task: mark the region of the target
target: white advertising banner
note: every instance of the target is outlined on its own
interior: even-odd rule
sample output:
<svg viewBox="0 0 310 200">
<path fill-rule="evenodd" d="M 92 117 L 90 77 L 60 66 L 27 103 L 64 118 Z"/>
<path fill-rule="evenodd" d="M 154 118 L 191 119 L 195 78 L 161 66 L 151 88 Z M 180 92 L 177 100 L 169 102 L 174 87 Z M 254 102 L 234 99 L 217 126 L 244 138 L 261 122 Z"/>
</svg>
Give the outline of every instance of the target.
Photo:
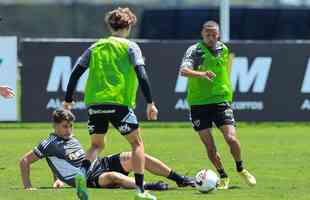
<svg viewBox="0 0 310 200">
<path fill-rule="evenodd" d="M 16 92 L 17 70 L 17 37 L 13 36 L 9 36 L 7 37 L 0 37 L 0 85 L 5 85 L 10 87 Z M 17 112 L 17 104 L 16 97 L 8 99 L 6 99 L 2 97 L 0 97 L 0 121 L 15 121 L 18 119 Z"/>
</svg>

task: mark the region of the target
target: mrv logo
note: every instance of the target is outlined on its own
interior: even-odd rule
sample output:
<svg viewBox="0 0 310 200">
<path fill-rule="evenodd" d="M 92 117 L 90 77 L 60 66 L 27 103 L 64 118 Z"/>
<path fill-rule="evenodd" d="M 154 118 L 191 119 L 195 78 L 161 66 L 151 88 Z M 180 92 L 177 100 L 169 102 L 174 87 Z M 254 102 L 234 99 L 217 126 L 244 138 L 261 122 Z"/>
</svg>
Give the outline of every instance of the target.
<svg viewBox="0 0 310 200">
<path fill-rule="evenodd" d="M 47 92 L 57 92 L 61 87 L 61 91 L 64 92 L 66 91 L 66 88 L 69 81 L 72 69 L 72 61 L 71 57 L 65 56 L 56 56 L 53 61 L 48 81 L 47 88 L 46 87 Z M 54 109 L 58 108 L 62 106 L 62 101 L 57 97 L 49 99 L 49 100 L 46 106 L 47 109 Z M 84 89 L 88 75 L 88 69 L 79 80 L 77 86 L 76 91 L 79 92 L 84 92 Z M 73 109 L 80 109 L 82 110 L 86 108 L 86 107 L 83 101 L 78 101 L 73 105 Z"/>
<path fill-rule="evenodd" d="M 60 87 L 64 93 L 66 90 L 67 84 L 68 84 L 72 69 L 72 62 L 71 57 L 67 56 L 56 56 L 53 61 L 51 71 L 49 77 L 48 83 L 46 88 L 48 92 L 57 92 Z M 79 92 L 83 92 L 88 74 L 88 69 L 79 80 L 76 90 L 77 91 Z"/>
</svg>

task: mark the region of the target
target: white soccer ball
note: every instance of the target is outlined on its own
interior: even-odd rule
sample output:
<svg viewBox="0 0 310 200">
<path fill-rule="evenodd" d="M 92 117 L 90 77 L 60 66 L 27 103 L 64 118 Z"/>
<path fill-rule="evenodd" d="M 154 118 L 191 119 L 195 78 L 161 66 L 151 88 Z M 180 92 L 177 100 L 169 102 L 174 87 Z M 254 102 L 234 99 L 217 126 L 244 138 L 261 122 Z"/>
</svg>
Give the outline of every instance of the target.
<svg viewBox="0 0 310 200">
<path fill-rule="evenodd" d="M 195 181 L 195 185 L 198 191 L 202 192 L 203 193 L 207 193 L 216 189 L 216 187 L 219 182 L 219 178 L 215 172 L 209 169 L 204 169 L 200 171 L 196 174 Z"/>
</svg>

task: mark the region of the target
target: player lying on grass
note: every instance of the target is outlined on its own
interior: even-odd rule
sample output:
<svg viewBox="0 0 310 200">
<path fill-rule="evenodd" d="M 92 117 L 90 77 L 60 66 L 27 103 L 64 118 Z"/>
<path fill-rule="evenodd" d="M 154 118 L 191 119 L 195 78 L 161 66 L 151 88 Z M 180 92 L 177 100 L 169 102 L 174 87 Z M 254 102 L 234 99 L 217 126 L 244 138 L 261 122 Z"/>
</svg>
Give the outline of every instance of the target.
<svg viewBox="0 0 310 200">
<path fill-rule="evenodd" d="M 72 132 L 73 126 L 74 116 L 70 111 L 64 110 L 57 110 L 53 112 L 54 132 L 49 135 L 48 138 L 39 143 L 34 149 L 24 155 L 20 161 L 20 167 L 23 184 L 25 189 L 32 190 L 33 188 L 30 179 L 30 165 L 40 159 L 45 158 L 54 175 L 57 179 L 54 184 L 54 187 L 63 187 L 63 182 L 75 188 L 76 183 L 74 179 L 75 175 L 80 172 L 81 163 L 85 158 L 85 153 L 79 141 L 74 137 Z M 82 190 L 86 190 L 86 184 L 88 187 L 103 188 L 119 187 L 126 188 L 136 188 L 135 180 L 127 175 L 132 171 L 132 157 L 131 152 L 122 152 L 122 153 L 104 157 L 98 157 L 91 165 L 87 173 L 87 183 L 78 183 Z M 176 182 L 179 187 L 192 186 L 194 185 L 193 179 L 180 175 L 169 168 L 169 167 L 159 160 L 146 154 L 145 168 L 153 174 L 167 178 Z M 164 190 L 168 189 L 168 184 L 161 182 L 155 183 L 146 183 L 145 185 L 146 189 L 155 190 Z"/>
</svg>

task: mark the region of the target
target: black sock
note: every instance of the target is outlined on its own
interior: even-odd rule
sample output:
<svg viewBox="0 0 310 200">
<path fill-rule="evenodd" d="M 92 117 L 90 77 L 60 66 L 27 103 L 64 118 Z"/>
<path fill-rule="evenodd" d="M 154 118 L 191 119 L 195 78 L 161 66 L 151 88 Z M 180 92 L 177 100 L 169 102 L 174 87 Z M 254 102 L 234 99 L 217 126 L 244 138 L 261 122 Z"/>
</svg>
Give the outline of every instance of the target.
<svg viewBox="0 0 310 200">
<path fill-rule="evenodd" d="M 223 168 L 221 169 L 217 169 L 218 172 L 220 176 L 220 178 L 227 178 L 228 176 Z"/>
<path fill-rule="evenodd" d="M 136 173 L 134 174 L 135 178 L 135 182 L 137 186 L 141 193 L 142 192 L 143 194 L 144 190 L 144 185 L 143 187 L 144 179 L 144 175 L 142 174 L 138 174 Z"/>
<path fill-rule="evenodd" d="M 174 181 L 178 183 L 183 181 L 183 177 L 177 173 L 172 170 L 171 171 L 167 178 Z"/>
<path fill-rule="evenodd" d="M 243 165 L 242 161 L 236 161 L 236 168 L 238 172 L 241 172 L 244 168 L 243 169 Z"/>
<path fill-rule="evenodd" d="M 88 170 L 91 165 L 91 161 L 86 159 L 82 161 L 81 168 L 80 169 L 85 176 L 86 176 L 86 174 Z"/>
</svg>

